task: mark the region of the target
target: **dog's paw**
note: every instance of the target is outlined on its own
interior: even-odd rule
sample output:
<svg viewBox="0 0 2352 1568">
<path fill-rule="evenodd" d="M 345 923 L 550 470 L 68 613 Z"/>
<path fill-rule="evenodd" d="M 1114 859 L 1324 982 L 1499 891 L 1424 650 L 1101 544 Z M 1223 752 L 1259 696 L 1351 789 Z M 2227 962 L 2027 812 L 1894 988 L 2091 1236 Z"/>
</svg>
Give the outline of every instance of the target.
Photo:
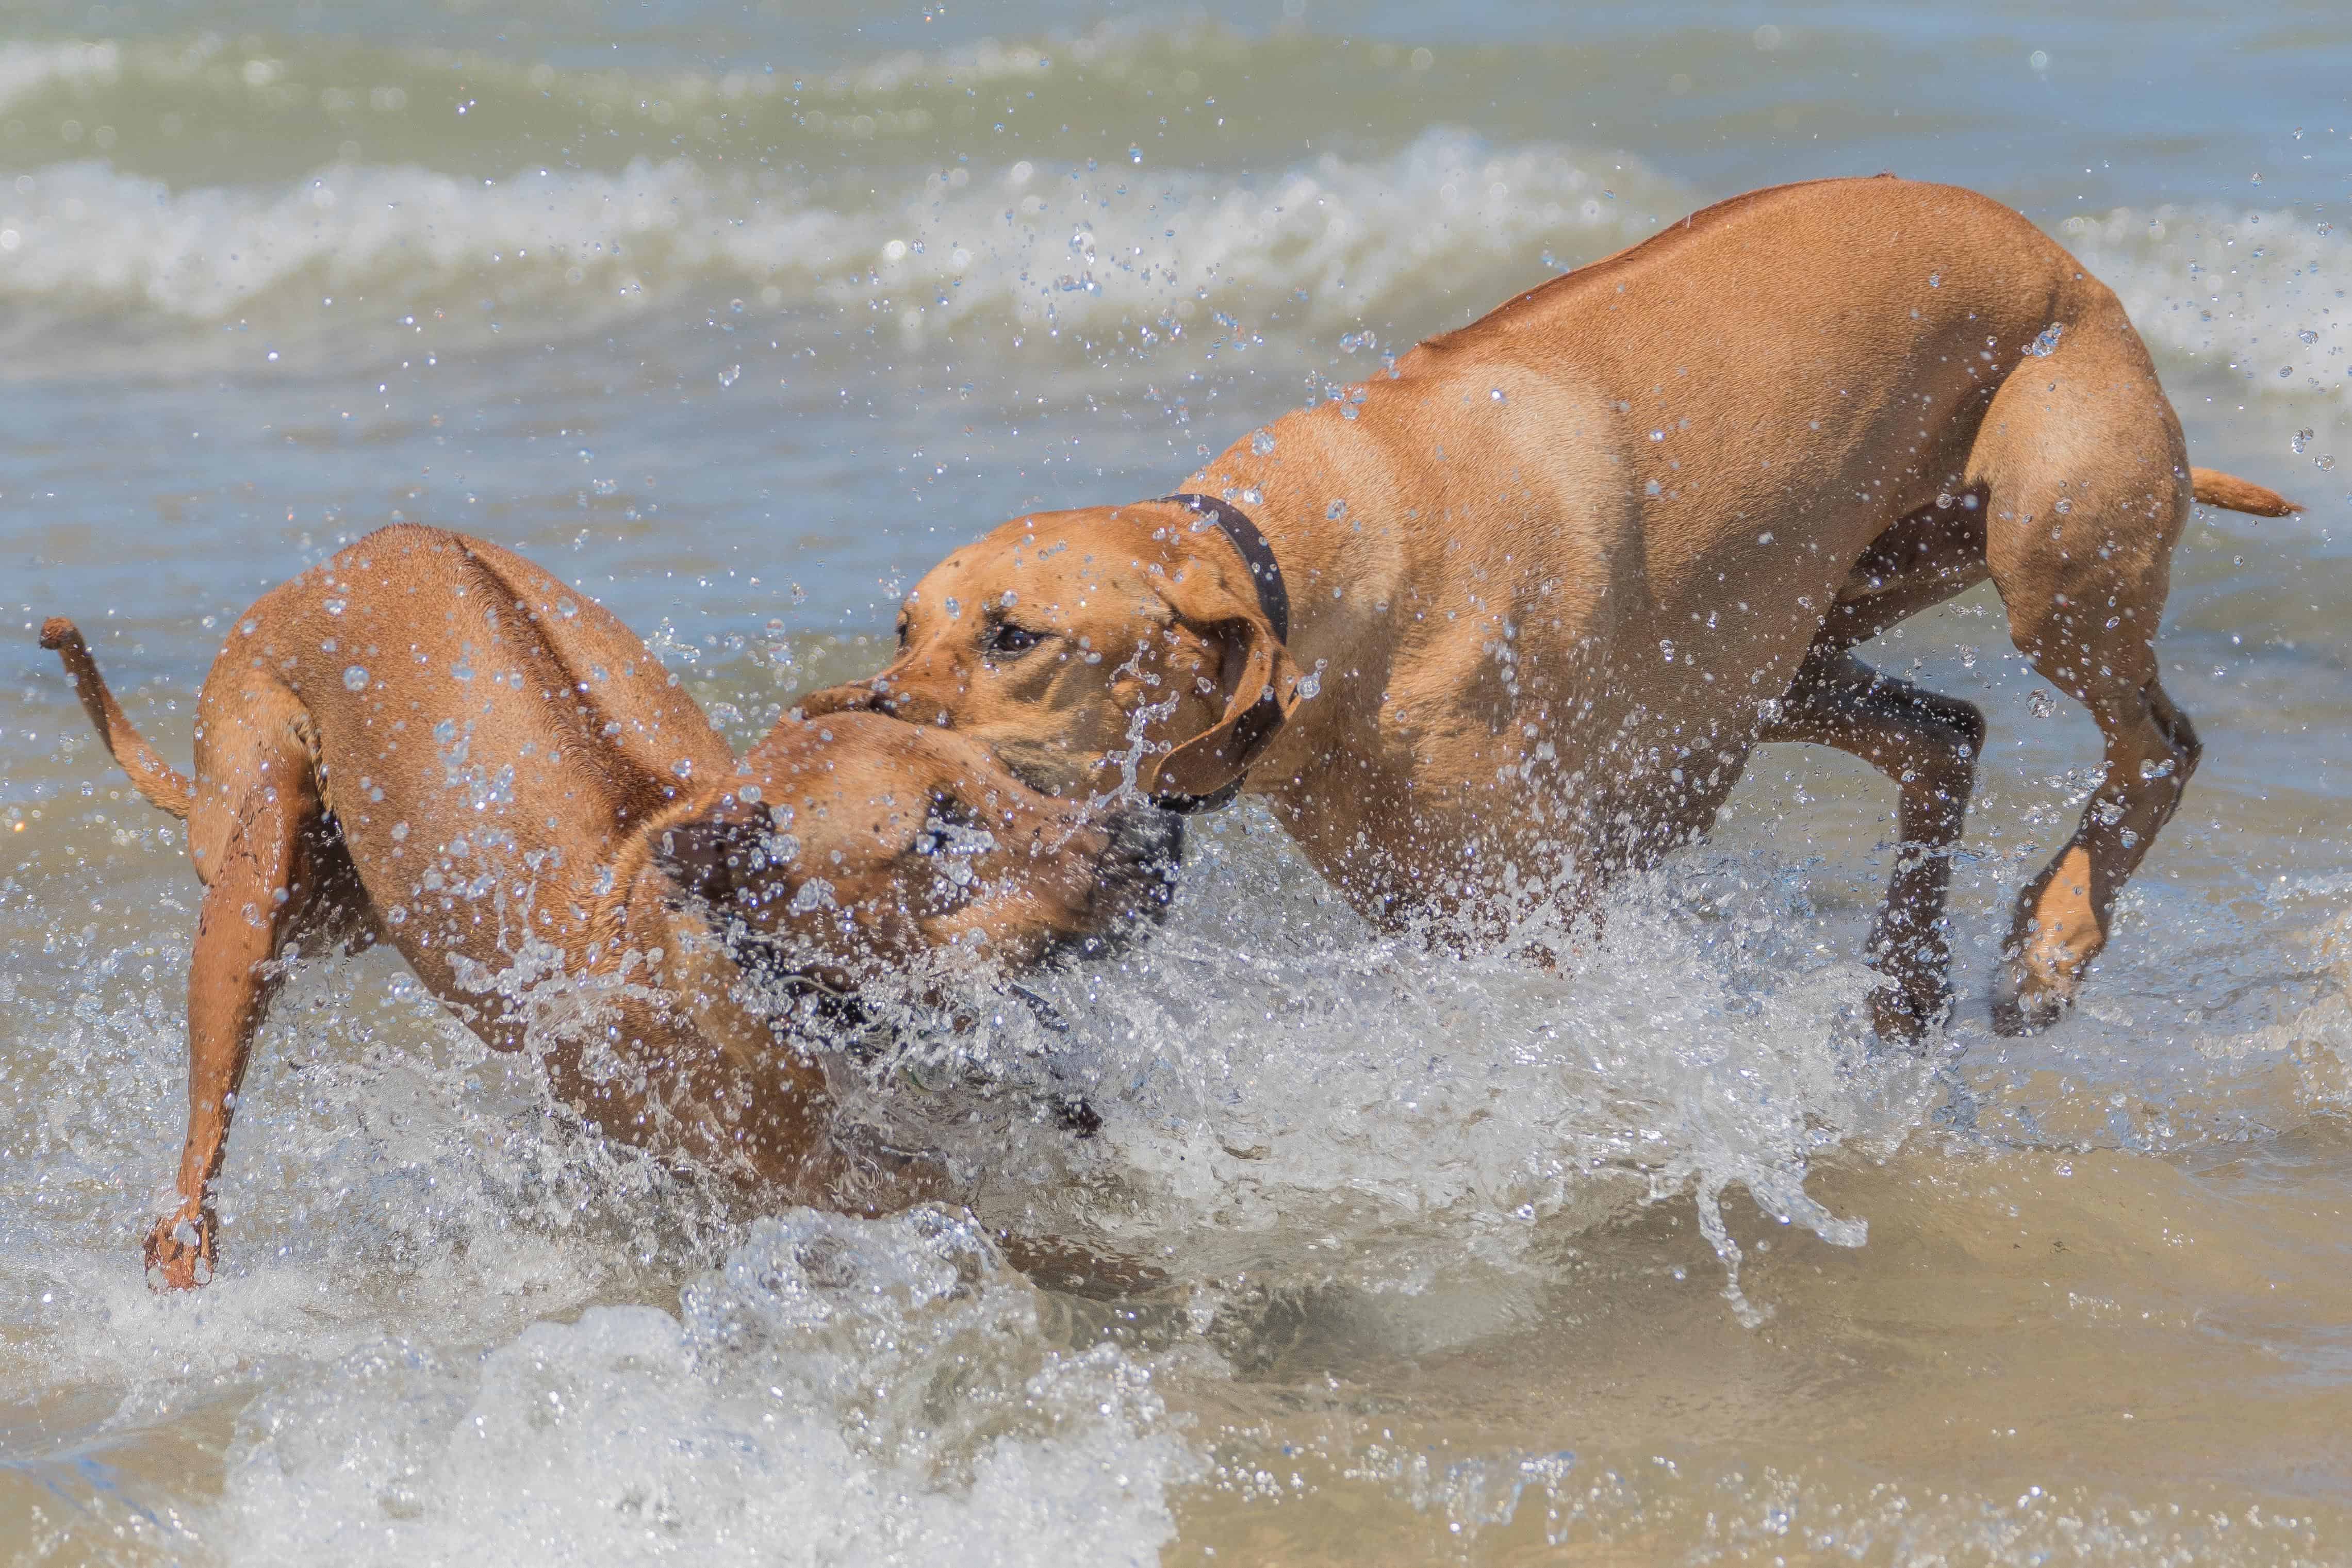
<svg viewBox="0 0 2352 1568">
<path fill-rule="evenodd" d="M 1916 1051 L 1950 1019 L 1953 998 L 1948 980 L 1939 973 L 1912 977 L 1910 983 L 1885 982 L 1871 995 L 1871 1015 L 1874 1032 L 1882 1046 Z"/>
<path fill-rule="evenodd" d="M 1997 1033 L 2011 1039 L 2038 1034 L 2060 1020 L 2073 1006 L 2080 986 L 2079 976 L 2011 957 L 2003 964 L 2000 980 L 1992 999 L 1992 1024 Z"/>
<path fill-rule="evenodd" d="M 173 1213 L 158 1221 L 146 1239 L 143 1250 L 145 1270 L 151 1288 L 162 1291 L 192 1291 L 210 1282 L 215 1273 L 215 1247 L 210 1216 Z"/>
</svg>

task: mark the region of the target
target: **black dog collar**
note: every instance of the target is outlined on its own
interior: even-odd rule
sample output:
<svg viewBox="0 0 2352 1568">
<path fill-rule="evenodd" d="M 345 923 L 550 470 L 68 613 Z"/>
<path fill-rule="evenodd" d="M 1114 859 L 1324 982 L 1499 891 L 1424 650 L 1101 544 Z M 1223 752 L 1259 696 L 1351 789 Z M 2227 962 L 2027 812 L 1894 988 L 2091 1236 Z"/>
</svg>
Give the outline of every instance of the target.
<svg viewBox="0 0 2352 1568">
<path fill-rule="evenodd" d="M 1278 642 L 1287 643 L 1289 629 L 1289 601 L 1286 587 L 1272 548 L 1247 515 L 1220 498 L 1188 492 L 1160 498 L 1211 518 L 1235 547 L 1252 575 L 1262 609 Z"/>
<path fill-rule="evenodd" d="M 1272 547 L 1252 520 L 1238 508 L 1219 498 L 1201 494 L 1182 493 L 1160 498 L 1212 519 L 1239 552 L 1252 577 L 1262 611 L 1278 642 L 1288 642 L 1290 599 Z M 1240 775 L 1207 796 L 1165 795 L 1155 797 L 1154 803 L 1162 809 L 1182 816 L 1223 808 L 1238 795 L 1243 780 Z"/>
</svg>

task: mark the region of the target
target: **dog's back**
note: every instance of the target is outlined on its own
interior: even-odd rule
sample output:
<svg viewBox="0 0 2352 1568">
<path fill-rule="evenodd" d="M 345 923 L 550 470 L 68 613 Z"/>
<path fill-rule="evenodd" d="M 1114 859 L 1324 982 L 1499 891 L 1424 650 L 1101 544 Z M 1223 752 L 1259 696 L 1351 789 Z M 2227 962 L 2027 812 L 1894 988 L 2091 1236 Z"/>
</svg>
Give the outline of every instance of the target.
<svg viewBox="0 0 2352 1568">
<path fill-rule="evenodd" d="M 728 775 L 736 758 L 694 704 L 618 619 L 519 557 L 479 539 L 409 524 L 373 533 L 261 599 L 236 624 L 205 684 L 200 712 L 194 840 L 201 848 L 228 829 L 207 820 L 206 780 L 236 772 L 215 750 L 243 744 L 256 702 L 274 686 L 292 699 L 322 802 L 334 820 L 383 932 L 429 982 L 440 984 L 457 957 L 499 969 L 511 964 L 525 931 L 578 960 L 591 937 L 588 915 L 610 895 L 608 862 L 626 834 L 687 788 Z"/>
</svg>

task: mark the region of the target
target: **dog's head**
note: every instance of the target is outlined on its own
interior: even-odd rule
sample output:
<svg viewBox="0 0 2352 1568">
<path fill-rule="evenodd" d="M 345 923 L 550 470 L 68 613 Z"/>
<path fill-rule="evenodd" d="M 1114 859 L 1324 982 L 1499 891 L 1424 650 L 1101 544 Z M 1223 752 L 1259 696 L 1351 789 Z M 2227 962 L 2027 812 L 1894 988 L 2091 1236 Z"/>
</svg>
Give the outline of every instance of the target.
<svg viewBox="0 0 2352 1568">
<path fill-rule="evenodd" d="M 846 711 L 808 722 L 787 719 L 760 743 L 729 783 L 673 809 L 646 830 L 652 859 L 746 967 L 813 979 L 834 990 L 855 990 L 940 949 L 967 949 L 1000 969 L 1027 967 L 1064 946 L 1092 946 L 1166 908 L 1181 849 L 1181 821 L 1147 806 L 1096 810 L 1029 789 L 970 739 Z"/>
<path fill-rule="evenodd" d="M 1036 788 L 1062 797 L 1106 793 L 1120 786 L 1131 758 L 1139 787 L 1158 797 L 1207 797 L 1235 782 L 1274 737 L 1296 706 L 1298 673 L 1262 608 L 1255 583 L 1234 545 L 1208 520 L 1170 501 L 1026 516 L 956 552 L 923 578 L 900 610 L 897 658 L 876 677 L 815 693 L 801 705 L 807 716 L 876 710 L 926 727 L 950 727 L 985 744 L 1013 771 Z"/>
</svg>

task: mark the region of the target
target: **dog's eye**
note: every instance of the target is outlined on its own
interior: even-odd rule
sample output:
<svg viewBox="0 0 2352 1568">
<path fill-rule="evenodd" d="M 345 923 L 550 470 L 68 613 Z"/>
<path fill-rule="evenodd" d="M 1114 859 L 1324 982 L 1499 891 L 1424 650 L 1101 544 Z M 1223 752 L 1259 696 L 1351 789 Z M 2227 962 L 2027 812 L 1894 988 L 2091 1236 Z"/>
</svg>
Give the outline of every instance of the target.
<svg viewBox="0 0 2352 1568">
<path fill-rule="evenodd" d="M 1045 640 L 1045 634 L 1007 622 L 999 622 L 989 630 L 985 643 L 986 651 L 992 654 L 1016 655 L 1034 649 Z"/>
</svg>

